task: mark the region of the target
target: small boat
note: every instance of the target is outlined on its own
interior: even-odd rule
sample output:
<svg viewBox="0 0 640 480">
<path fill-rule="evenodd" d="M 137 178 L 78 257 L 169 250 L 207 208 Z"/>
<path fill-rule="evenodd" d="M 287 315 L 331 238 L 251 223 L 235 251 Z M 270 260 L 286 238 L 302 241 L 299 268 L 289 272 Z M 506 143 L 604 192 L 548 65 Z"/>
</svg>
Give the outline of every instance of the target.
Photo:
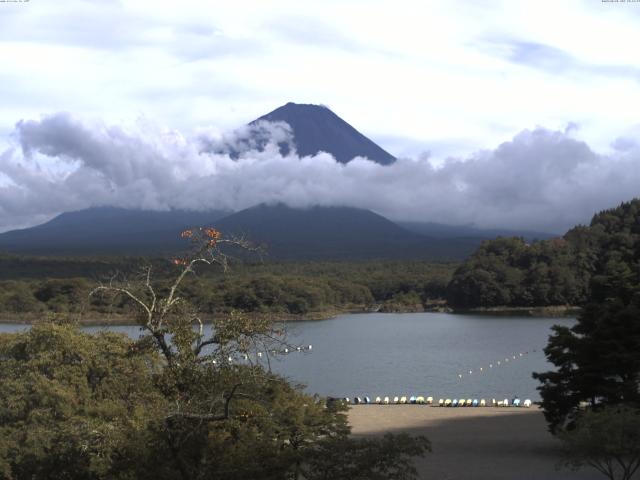
<svg viewBox="0 0 640 480">
<path fill-rule="evenodd" d="M 366 396 L 365 396 L 363 400 L 365 404 L 370 404 L 371 402 L 371 401 L 370 397 Z"/>
<path fill-rule="evenodd" d="M 458 401 L 457 406 L 462 407 L 466 406 L 465 405 L 465 399 L 463 398 Z"/>
<path fill-rule="evenodd" d="M 406 396 L 402 396 L 400 399 L 400 404 L 406 404 L 407 402 L 407 398 Z"/>
<path fill-rule="evenodd" d="M 504 407 L 508 407 L 510 405 L 509 400 L 505 398 L 502 403 L 502 404 Z"/>
<path fill-rule="evenodd" d="M 362 399 L 359 397 L 355 397 L 353 403 L 357 405 L 361 403 L 362 403 Z"/>
<path fill-rule="evenodd" d="M 479 402 L 478 399 L 473 399 L 472 404 L 473 407 L 477 407 L 479 406 Z"/>
<path fill-rule="evenodd" d="M 526 408 L 530 408 L 532 404 L 531 400 L 529 399 L 525 399 L 524 403 L 523 404 L 524 407 Z"/>
<path fill-rule="evenodd" d="M 445 404 L 444 400 L 442 398 L 438 400 L 438 406 L 443 407 Z"/>
<path fill-rule="evenodd" d="M 434 399 L 433 398 L 432 396 L 428 396 L 426 399 L 426 403 L 429 405 L 433 404 Z"/>
<path fill-rule="evenodd" d="M 512 406 L 516 407 L 520 407 L 521 401 L 519 398 L 514 398 L 512 402 Z"/>
<path fill-rule="evenodd" d="M 486 406 L 486 402 L 485 399 L 481 399 L 480 402 L 480 407 L 484 407 Z"/>
<path fill-rule="evenodd" d="M 377 404 L 381 404 L 382 402 L 382 400 L 380 396 L 377 396 L 375 400 L 376 405 Z"/>
<path fill-rule="evenodd" d="M 459 403 L 458 399 L 453 399 L 451 406 L 453 407 L 457 407 Z"/>
<path fill-rule="evenodd" d="M 396 395 L 393 399 L 393 403 L 397 404 L 400 403 L 399 397 L 397 396 Z"/>
<path fill-rule="evenodd" d="M 493 407 L 497 406 L 497 402 L 495 398 L 493 399 L 492 400 L 492 406 L 495 406 Z"/>
<path fill-rule="evenodd" d="M 446 399 L 444 402 L 444 406 L 447 407 L 451 407 L 452 405 L 452 400 L 450 399 Z"/>
<path fill-rule="evenodd" d="M 472 399 L 467 399 L 465 403 L 465 404 L 467 407 L 471 407 L 473 402 Z"/>
<path fill-rule="evenodd" d="M 388 396 L 385 396 L 383 400 L 383 402 L 386 406 L 387 405 L 390 403 L 390 400 Z"/>
<path fill-rule="evenodd" d="M 408 403 L 412 404 L 416 404 L 417 400 L 416 396 L 411 396 Z"/>
<path fill-rule="evenodd" d="M 425 402 L 425 397 L 423 396 L 420 396 L 416 397 L 416 403 L 419 404 L 424 404 Z"/>
</svg>

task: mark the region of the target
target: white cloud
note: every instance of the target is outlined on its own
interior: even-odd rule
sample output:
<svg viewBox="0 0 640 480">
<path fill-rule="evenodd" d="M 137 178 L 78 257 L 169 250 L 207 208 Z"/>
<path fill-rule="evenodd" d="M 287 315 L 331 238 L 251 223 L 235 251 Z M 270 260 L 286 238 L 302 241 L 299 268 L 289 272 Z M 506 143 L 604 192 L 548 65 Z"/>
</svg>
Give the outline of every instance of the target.
<svg viewBox="0 0 640 480">
<path fill-rule="evenodd" d="M 640 42 L 640 4 L 574 0 L 522 2 L 502 0 L 476 0 L 464 2 L 367 0 L 202 2 L 194 0 L 176 2 L 71 0 L 0 5 L 0 83 L 0 143 L 9 148 L 0 160 L 0 228 L 33 223 L 61 211 L 97 203 L 163 208 L 172 205 L 206 207 L 222 198 L 236 209 L 261 199 L 284 198 L 292 202 L 345 202 L 408 218 L 485 224 L 557 229 L 587 217 L 592 211 L 637 194 L 633 183 L 640 125 L 634 105 L 640 104 L 640 84 L 634 46 Z M 392 153 L 417 158 L 427 149 L 434 154 L 427 160 L 404 160 L 388 170 L 359 160 L 343 167 L 326 158 L 304 159 L 259 155 L 236 162 L 224 156 L 199 153 L 197 137 L 154 127 L 147 119 L 189 133 L 204 125 L 216 125 L 218 142 L 231 141 L 224 132 L 252 120 L 289 101 L 328 104 L 339 115 Z M 566 140 L 587 142 L 597 160 L 574 163 L 572 158 L 552 157 L 565 168 L 558 179 L 546 175 L 554 169 L 523 154 L 505 163 L 494 146 L 512 137 L 511 144 L 534 151 L 572 121 L 579 126 Z M 528 167 L 531 189 L 512 193 L 497 181 L 504 174 L 514 186 Z M 41 137 L 57 121 L 69 145 Z M 62 111 L 105 120 L 91 125 L 54 113 Z M 15 141 L 33 143 L 33 157 L 24 159 Z M 501 200 L 517 192 L 519 204 L 511 210 Z M 41 121 L 25 122 L 14 132 L 15 121 L 43 116 Z M 540 137 L 518 135 L 524 129 L 546 133 Z M 485 165 L 469 179 L 476 165 Z M 452 207 L 441 209 L 445 197 Z M 468 165 L 448 157 L 468 159 Z M 198 196 L 186 193 L 197 186 Z"/>
<path fill-rule="evenodd" d="M 640 146 L 631 137 L 616 140 L 613 155 L 596 154 L 586 143 L 573 138 L 574 128 L 558 131 L 544 129 L 526 130 L 491 150 L 483 150 L 463 159 L 450 158 L 440 164 L 427 156 L 400 159 L 391 166 L 382 166 L 361 157 L 343 165 L 326 153 L 300 158 L 294 152 L 282 157 L 277 144 L 292 140 L 286 124 L 264 124 L 228 132 L 202 129 L 190 136 L 146 122 L 129 126 L 111 126 L 98 121 L 85 122 L 65 112 L 40 119 L 20 122 L 16 128 L 16 144 L 0 158 L 0 175 L 6 180 L 0 184 L 0 230 L 66 211 L 100 205 L 153 209 L 243 209 L 262 202 L 283 202 L 296 207 L 315 205 L 344 205 L 371 209 L 393 219 L 529 229 L 560 232 L 578 222 L 587 222 L 593 213 L 638 195 L 640 180 Z M 260 142 L 249 140 L 258 130 Z M 234 158 L 222 152 L 232 150 Z M 264 152 L 254 149 L 265 144 Z"/>
</svg>

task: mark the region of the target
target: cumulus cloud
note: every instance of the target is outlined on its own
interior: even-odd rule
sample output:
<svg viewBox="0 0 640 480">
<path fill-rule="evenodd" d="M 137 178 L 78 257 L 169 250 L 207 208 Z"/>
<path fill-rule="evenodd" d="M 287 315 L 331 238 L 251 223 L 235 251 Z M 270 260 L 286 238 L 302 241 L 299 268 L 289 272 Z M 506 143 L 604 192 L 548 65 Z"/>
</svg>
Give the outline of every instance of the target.
<svg viewBox="0 0 640 480">
<path fill-rule="evenodd" d="M 588 222 L 593 213 L 638 195 L 640 180 L 640 146 L 631 138 L 616 139 L 610 156 L 596 153 L 585 143 L 572 137 L 574 128 L 558 131 L 541 128 L 526 130 L 492 150 L 480 151 L 466 158 L 451 158 L 437 162 L 426 154 L 418 158 L 402 158 L 388 167 L 360 157 L 342 165 L 326 152 L 310 157 L 298 157 L 288 125 L 262 123 L 226 133 L 203 128 L 190 136 L 146 123 L 128 127 L 84 121 L 65 112 L 35 120 L 20 121 L 15 127 L 13 146 L 0 155 L 0 230 L 35 224 L 60 212 L 100 205 L 150 209 L 239 210 L 263 202 L 282 202 L 295 207 L 318 205 L 341 205 L 368 208 L 393 219 L 561 232 L 574 224 Z M 287 156 L 280 153 L 283 142 L 291 147 Z"/>
</svg>

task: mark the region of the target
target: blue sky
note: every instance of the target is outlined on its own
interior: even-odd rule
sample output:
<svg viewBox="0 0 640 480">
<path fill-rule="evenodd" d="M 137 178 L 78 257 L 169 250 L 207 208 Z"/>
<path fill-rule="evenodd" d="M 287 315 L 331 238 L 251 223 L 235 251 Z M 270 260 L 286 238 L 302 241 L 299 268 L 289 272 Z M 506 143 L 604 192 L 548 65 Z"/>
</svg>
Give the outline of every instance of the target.
<svg viewBox="0 0 640 480">
<path fill-rule="evenodd" d="M 136 131 L 150 139 L 150 132 L 181 137 L 186 142 L 200 131 L 221 132 L 233 129 L 289 101 L 324 104 L 396 156 L 428 160 L 430 166 L 477 159 L 514 140 L 520 132 L 540 129 L 562 133 L 576 142 L 585 142 L 604 165 L 620 159 L 621 144 L 631 152 L 640 131 L 640 67 L 636 51 L 640 41 L 640 3 L 609 3 L 598 0 L 528 1 L 472 0 L 463 2 L 362 0 L 205 2 L 201 1 L 81 1 L 49 2 L 34 0 L 23 3 L 0 3 L 0 105 L 0 144 L 5 152 L 0 168 L 0 188 L 14 188 L 3 197 L 20 191 L 26 206 L 31 194 L 15 164 L 38 171 L 54 184 L 90 161 L 39 151 L 39 158 L 18 159 L 21 142 L 18 122 L 38 122 L 64 111 L 88 125 L 103 125 Z M 0 204 L 7 220 L 0 230 L 48 219 L 62 208 L 78 208 L 91 204 L 89 197 L 70 204 L 47 203 L 49 208 Z M 479 213 L 454 220 L 494 226 L 499 217 Z M 585 212 L 573 212 L 547 227 L 557 229 L 573 221 L 584 221 Z M 588 202 L 588 207 L 606 207 L 619 197 L 611 193 Z M 579 171 L 565 182 L 585 186 Z M 525 221 L 544 227 L 538 218 Z"/>
</svg>

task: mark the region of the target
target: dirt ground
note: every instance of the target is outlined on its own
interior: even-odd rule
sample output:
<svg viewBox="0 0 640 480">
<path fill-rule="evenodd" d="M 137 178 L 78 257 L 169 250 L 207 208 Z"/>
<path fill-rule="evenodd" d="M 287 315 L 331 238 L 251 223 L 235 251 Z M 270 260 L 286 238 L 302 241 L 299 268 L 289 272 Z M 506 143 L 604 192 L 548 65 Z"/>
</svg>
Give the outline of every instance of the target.
<svg viewBox="0 0 640 480">
<path fill-rule="evenodd" d="M 415 461 L 422 478 L 440 480 L 567 480 L 571 479 L 590 480 L 604 479 L 600 473 L 588 468 L 578 471 L 556 468 L 559 460 L 559 443 L 548 433 L 542 412 L 537 408 L 443 408 L 418 405 L 359 405 L 350 407 L 349 418 L 354 436 L 378 435 L 388 432 L 394 433 L 405 432 L 415 435 L 424 435 L 431 441 L 433 451 L 424 458 Z"/>
</svg>

